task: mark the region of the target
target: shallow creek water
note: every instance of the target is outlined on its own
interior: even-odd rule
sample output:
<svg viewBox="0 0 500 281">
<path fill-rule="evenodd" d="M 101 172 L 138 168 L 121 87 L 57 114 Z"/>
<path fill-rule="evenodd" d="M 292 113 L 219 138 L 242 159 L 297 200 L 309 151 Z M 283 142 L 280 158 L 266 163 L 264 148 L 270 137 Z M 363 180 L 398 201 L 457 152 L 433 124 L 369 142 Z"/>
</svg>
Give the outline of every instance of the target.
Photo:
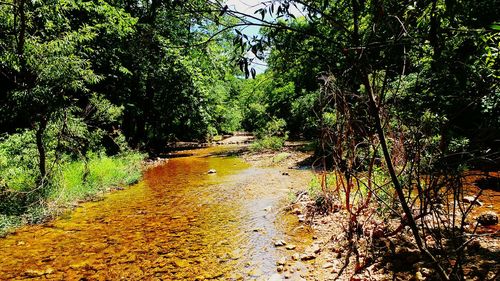
<svg viewBox="0 0 500 281">
<path fill-rule="evenodd" d="M 279 211 L 287 195 L 292 179 L 281 175 L 277 169 L 251 167 L 238 158 L 221 155 L 230 148 L 212 148 L 181 152 L 164 164 L 146 171 L 143 180 L 135 186 L 108 194 L 102 201 L 85 203 L 75 210 L 56 220 L 45 225 L 24 227 L 0 241 L 0 280 L 38 279 L 43 280 L 194 280 L 214 279 L 223 280 L 265 280 L 276 271 L 276 262 L 284 250 L 275 248 L 272 243 L 273 239 L 285 239 L 297 245 L 298 249 L 310 241 L 310 234 L 304 230 L 298 230 L 295 218 L 284 215 Z M 217 169 L 217 174 L 207 174 L 208 169 Z"/>
</svg>

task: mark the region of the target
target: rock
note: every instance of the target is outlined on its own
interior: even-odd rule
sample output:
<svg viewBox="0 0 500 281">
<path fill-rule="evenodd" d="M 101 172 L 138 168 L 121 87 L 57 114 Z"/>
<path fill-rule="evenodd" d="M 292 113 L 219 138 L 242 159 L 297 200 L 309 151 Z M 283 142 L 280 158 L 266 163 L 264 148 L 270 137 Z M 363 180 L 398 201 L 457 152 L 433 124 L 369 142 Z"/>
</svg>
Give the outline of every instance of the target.
<svg viewBox="0 0 500 281">
<path fill-rule="evenodd" d="M 311 252 L 312 253 L 306 253 L 301 256 L 300 259 L 304 261 L 311 260 L 316 258 L 316 255 L 315 254 Z"/>
<path fill-rule="evenodd" d="M 269 212 L 272 208 L 273 207 L 269 206 L 265 208 L 264 207 L 264 211 Z"/>
<path fill-rule="evenodd" d="M 289 244 L 288 246 L 287 244 L 285 248 L 288 250 L 293 250 L 297 247 L 295 245 Z"/>
<path fill-rule="evenodd" d="M 302 210 L 299 208 L 295 208 L 290 212 L 293 214 L 299 215 L 302 214 Z"/>
<path fill-rule="evenodd" d="M 286 263 L 286 259 L 287 258 L 283 257 L 281 258 L 276 262 L 277 266 L 284 266 Z"/>
<path fill-rule="evenodd" d="M 351 281 L 359 281 L 366 280 L 365 277 L 366 276 L 360 275 L 355 275 L 351 277 L 350 280 Z"/>
<path fill-rule="evenodd" d="M 290 279 L 291 277 L 291 275 L 289 274 L 285 274 L 284 277 L 286 279 Z"/>
<path fill-rule="evenodd" d="M 424 277 L 430 277 L 432 274 L 432 270 L 428 268 L 422 268 L 421 267 L 420 272 Z"/>
<path fill-rule="evenodd" d="M 480 250 L 481 246 L 480 242 L 477 240 L 473 240 L 468 244 L 466 248 L 469 252 L 470 253 L 474 253 Z"/>
<path fill-rule="evenodd" d="M 313 246 L 309 248 L 308 252 L 312 252 L 313 253 L 318 254 L 321 250 L 320 246 L 318 244 L 314 244 Z"/>
<path fill-rule="evenodd" d="M 282 175 L 287 176 L 289 176 L 289 173 L 287 172 L 283 172 Z"/>
<path fill-rule="evenodd" d="M 51 268 L 49 268 L 45 270 L 26 270 L 24 273 L 25 276 L 30 278 L 34 278 L 39 277 L 53 273 L 55 271 Z"/>
<path fill-rule="evenodd" d="M 297 254 L 293 254 L 291 258 L 293 259 L 291 260 L 298 261 L 300 258 L 299 254 L 295 253 Z"/>
<path fill-rule="evenodd" d="M 282 271 L 283 273 L 283 266 L 281 265 L 277 267 L 277 272 L 281 273 Z"/>
<path fill-rule="evenodd" d="M 214 169 L 211 169 L 206 173 L 210 174 L 214 174 L 218 172 Z"/>
<path fill-rule="evenodd" d="M 399 262 L 406 265 L 411 265 L 419 261 L 420 259 L 420 253 L 418 249 L 411 249 L 407 247 L 399 246 L 397 246 L 395 250 L 396 257 L 398 262 Z"/>
<path fill-rule="evenodd" d="M 285 246 L 286 244 L 286 242 L 285 241 L 280 239 L 280 240 L 275 241 L 274 244 L 275 247 Z"/>
<path fill-rule="evenodd" d="M 482 225 L 485 226 L 489 226 L 498 224 L 498 216 L 495 212 L 491 211 L 486 211 L 488 212 L 484 212 L 479 215 L 476 220 Z"/>
<path fill-rule="evenodd" d="M 415 274 L 410 280 L 415 281 L 423 281 L 426 279 L 421 275 L 423 274 L 419 271 L 418 270 Z"/>
<path fill-rule="evenodd" d="M 326 262 L 328 263 L 323 264 L 322 268 L 326 269 L 331 268 L 335 265 L 332 263 Z"/>
<path fill-rule="evenodd" d="M 473 201 L 475 205 L 481 206 L 484 204 L 480 201 L 478 200 L 474 200 L 477 198 L 473 196 L 464 196 L 462 201 L 466 203 L 473 203 Z"/>
</svg>

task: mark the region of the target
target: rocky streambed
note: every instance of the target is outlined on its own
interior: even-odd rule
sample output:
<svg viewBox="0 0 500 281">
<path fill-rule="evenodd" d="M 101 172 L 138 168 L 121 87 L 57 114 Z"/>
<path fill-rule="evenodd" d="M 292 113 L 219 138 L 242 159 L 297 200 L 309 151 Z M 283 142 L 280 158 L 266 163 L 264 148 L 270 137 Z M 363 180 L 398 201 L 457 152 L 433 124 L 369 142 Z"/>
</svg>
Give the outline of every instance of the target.
<svg viewBox="0 0 500 281">
<path fill-rule="evenodd" d="M 145 172 L 144 179 L 136 185 L 107 195 L 101 201 L 85 203 L 55 221 L 36 226 L 27 226 L 0 240 L 0 280 L 173 280 L 266 280 L 276 278 L 303 279 L 306 270 L 300 262 L 292 268 L 277 269 L 288 249 L 274 246 L 274 241 L 282 239 L 294 244 L 293 251 L 303 251 L 313 238 L 305 226 L 298 225 L 296 217 L 282 211 L 291 187 L 298 178 L 310 179 L 307 171 L 295 170 L 285 176 L 279 167 L 257 167 L 231 155 L 234 147 L 212 147 L 182 152 L 168 160 L 152 166 Z M 207 173 L 213 169 L 216 173 Z"/>
</svg>

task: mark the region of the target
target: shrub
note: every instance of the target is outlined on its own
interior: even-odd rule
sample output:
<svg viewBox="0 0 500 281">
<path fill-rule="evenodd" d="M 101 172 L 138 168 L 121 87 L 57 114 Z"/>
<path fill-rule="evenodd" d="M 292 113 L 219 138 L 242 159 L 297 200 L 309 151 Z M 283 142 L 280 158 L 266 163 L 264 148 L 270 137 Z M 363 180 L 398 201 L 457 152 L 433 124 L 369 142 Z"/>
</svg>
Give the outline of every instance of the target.
<svg viewBox="0 0 500 281">
<path fill-rule="evenodd" d="M 251 144 L 250 149 L 253 151 L 274 150 L 280 150 L 284 146 L 286 139 L 287 138 L 275 136 L 267 136 L 257 140 L 255 142 Z"/>
</svg>

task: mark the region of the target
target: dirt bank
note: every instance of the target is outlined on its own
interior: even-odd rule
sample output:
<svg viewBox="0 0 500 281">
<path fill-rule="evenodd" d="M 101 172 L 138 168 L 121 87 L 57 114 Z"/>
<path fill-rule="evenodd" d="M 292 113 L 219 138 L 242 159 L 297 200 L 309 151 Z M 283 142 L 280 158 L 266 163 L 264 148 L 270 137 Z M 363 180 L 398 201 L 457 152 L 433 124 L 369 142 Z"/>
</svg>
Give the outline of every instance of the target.
<svg viewBox="0 0 500 281">
<path fill-rule="evenodd" d="M 377 225 L 364 225 L 360 239 L 355 241 L 357 247 L 351 247 L 346 237 L 348 214 L 339 204 L 335 211 L 327 214 L 314 210 L 315 204 L 308 195 L 311 183 L 317 175 L 311 171 L 304 173 L 308 166 L 303 163 L 311 163 L 308 153 L 304 153 L 290 147 L 280 152 L 245 153 L 241 156 L 254 166 L 277 168 L 291 180 L 290 191 L 295 196 L 290 196 L 288 206 L 282 211 L 294 217 L 298 223 L 297 227 L 311 231 L 311 240 L 298 247 L 293 243 L 293 233 L 289 233 L 289 240 L 275 241 L 275 247 L 279 249 L 282 256 L 276 267 L 276 275 L 268 280 L 426 280 L 440 280 L 430 263 L 424 261 L 413 244 L 409 229 L 404 229 L 400 234 L 383 237 Z M 467 266 L 463 269 L 467 280 L 496 280 L 500 271 L 499 262 L 500 245 L 497 227 L 486 227 L 478 226 L 479 235 L 467 245 Z M 474 211 L 472 220 L 481 212 L 498 209 L 498 191 L 486 190 L 484 199 L 480 199 L 486 203 Z M 466 193 L 476 194 L 478 186 L 472 186 L 466 179 L 465 186 Z M 386 223 L 398 224 L 396 220 L 392 221 L 385 219 Z M 385 218 L 373 218 L 381 224 Z"/>
</svg>

